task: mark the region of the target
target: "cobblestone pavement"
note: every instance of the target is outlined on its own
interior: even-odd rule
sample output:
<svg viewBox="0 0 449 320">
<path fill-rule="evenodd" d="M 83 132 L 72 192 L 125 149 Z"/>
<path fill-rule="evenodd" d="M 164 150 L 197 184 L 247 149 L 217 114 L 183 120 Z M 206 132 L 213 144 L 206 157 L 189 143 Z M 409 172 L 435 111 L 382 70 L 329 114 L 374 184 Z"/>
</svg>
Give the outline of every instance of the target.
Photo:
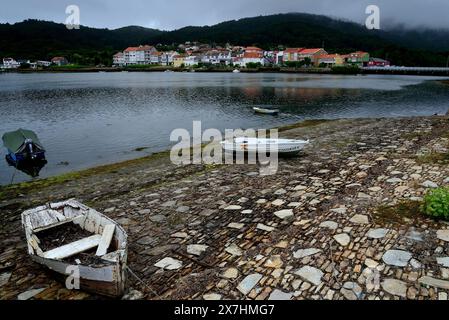
<svg viewBox="0 0 449 320">
<path fill-rule="evenodd" d="M 123 225 L 129 234 L 129 267 L 140 280 L 129 274 L 127 299 L 404 299 L 434 299 L 447 300 L 449 289 L 449 224 L 429 219 L 419 214 L 419 202 L 428 189 L 449 184 L 449 168 L 445 159 L 449 145 L 449 120 L 445 117 L 343 120 L 318 123 L 312 126 L 294 128 L 280 134 L 286 137 L 312 138 L 312 145 L 299 157 L 281 159 L 278 172 L 270 176 L 260 176 L 257 165 L 239 165 L 174 167 L 166 158 L 132 164 L 110 173 L 102 173 L 26 192 L 1 201 L 0 299 L 32 298 L 39 299 L 102 299 L 84 292 L 66 290 L 52 275 L 27 257 L 20 221 L 20 213 L 24 208 L 48 201 L 74 197 L 103 212 Z"/>
</svg>

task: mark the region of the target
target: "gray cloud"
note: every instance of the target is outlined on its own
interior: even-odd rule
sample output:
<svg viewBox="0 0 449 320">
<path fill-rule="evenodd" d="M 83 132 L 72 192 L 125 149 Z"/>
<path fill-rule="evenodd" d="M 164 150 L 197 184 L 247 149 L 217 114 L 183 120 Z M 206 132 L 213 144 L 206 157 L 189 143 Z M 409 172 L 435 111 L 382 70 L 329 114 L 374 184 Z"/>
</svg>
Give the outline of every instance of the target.
<svg viewBox="0 0 449 320">
<path fill-rule="evenodd" d="M 449 1 L 445 0 L 311 0 L 228 0 L 224 1 L 196 0 L 187 1 L 183 0 L 120 0 L 19 0 L 2 2 L 0 14 L 0 22 L 8 22 L 12 23 L 31 18 L 61 22 L 65 22 L 65 9 L 67 5 L 74 4 L 79 5 L 81 12 L 81 24 L 94 27 L 116 28 L 129 25 L 137 25 L 167 30 L 174 29 L 189 25 L 211 25 L 222 21 L 275 13 L 302 12 L 321 14 L 362 23 L 366 18 L 365 9 L 370 3 L 380 6 L 383 25 L 400 24 L 412 27 L 449 28 Z"/>
</svg>

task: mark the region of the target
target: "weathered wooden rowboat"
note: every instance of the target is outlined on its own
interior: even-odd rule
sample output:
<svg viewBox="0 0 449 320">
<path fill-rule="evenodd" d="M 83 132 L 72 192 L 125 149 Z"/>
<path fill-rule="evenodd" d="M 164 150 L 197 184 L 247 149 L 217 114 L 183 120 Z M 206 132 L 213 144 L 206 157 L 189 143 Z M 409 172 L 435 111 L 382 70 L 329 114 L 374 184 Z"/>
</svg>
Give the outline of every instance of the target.
<svg viewBox="0 0 449 320">
<path fill-rule="evenodd" d="M 73 199 L 61 202 L 48 204 L 22 212 L 22 224 L 25 231 L 29 254 L 33 260 L 49 268 L 64 278 L 73 275 L 74 266 L 79 270 L 79 279 L 80 289 L 91 292 L 112 297 L 123 296 L 126 280 L 127 250 L 127 235 L 123 228 L 114 221 L 97 211 Z"/>
</svg>

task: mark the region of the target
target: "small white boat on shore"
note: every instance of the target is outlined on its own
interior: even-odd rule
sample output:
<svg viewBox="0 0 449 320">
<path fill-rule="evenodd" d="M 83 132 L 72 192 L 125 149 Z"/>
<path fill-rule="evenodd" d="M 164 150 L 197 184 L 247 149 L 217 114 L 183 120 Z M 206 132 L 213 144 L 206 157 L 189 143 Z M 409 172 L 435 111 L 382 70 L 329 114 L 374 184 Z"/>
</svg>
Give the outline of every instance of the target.
<svg viewBox="0 0 449 320">
<path fill-rule="evenodd" d="M 222 141 L 221 143 L 222 147 L 225 152 L 242 153 L 265 153 L 269 152 L 272 153 L 276 153 L 284 155 L 293 155 L 298 153 L 304 149 L 310 142 L 309 140 L 276 139 L 249 138 L 242 137 L 236 138 L 232 141 Z"/>
<path fill-rule="evenodd" d="M 275 115 L 279 114 L 279 110 L 277 109 L 270 109 L 255 107 L 253 107 L 253 110 L 257 113 L 262 114 Z"/>
<path fill-rule="evenodd" d="M 44 205 L 33 209 L 27 210 L 22 213 L 22 224 L 25 231 L 29 256 L 36 262 L 45 266 L 56 273 L 64 282 L 74 271 L 78 269 L 80 289 L 112 297 L 118 297 L 124 294 L 126 278 L 127 256 L 127 235 L 123 228 L 114 221 L 99 212 L 72 199 L 66 201 Z"/>
</svg>

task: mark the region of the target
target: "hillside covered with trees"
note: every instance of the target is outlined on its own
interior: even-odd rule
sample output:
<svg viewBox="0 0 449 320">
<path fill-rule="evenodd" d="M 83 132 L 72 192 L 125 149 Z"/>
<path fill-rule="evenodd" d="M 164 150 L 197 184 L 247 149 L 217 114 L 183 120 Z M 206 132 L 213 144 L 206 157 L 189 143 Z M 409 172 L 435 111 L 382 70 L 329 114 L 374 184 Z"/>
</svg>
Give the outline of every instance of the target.
<svg viewBox="0 0 449 320">
<path fill-rule="evenodd" d="M 374 56 L 391 60 L 396 65 L 431 66 L 446 66 L 449 54 L 449 30 L 422 30 L 391 29 L 387 31 L 371 31 L 356 23 L 338 20 L 323 16 L 297 13 L 254 17 L 228 21 L 211 26 L 195 27 L 187 27 L 172 31 L 163 31 L 134 26 L 111 30 L 82 27 L 78 30 L 67 30 L 64 25 L 46 21 L 28 20 L 14 24 L 0 24 L 0 58 L 9 56 L 26 59 L 48 59 L 54 56 L 61 55 L 68 57 L 70 61 L 79 64 L 110 64 L 114 53 L 128 46 L 147 44 L 171 46 L 188 41 L 192 41 L 220 45 L 227 43 L 238 45 L 255 45 L 265 49 L 276 49 L 280 46 L 287 47 L 325 47 L 327 51 L 345 53 L 357 50 L 368 51 Z"/>
</svg>

